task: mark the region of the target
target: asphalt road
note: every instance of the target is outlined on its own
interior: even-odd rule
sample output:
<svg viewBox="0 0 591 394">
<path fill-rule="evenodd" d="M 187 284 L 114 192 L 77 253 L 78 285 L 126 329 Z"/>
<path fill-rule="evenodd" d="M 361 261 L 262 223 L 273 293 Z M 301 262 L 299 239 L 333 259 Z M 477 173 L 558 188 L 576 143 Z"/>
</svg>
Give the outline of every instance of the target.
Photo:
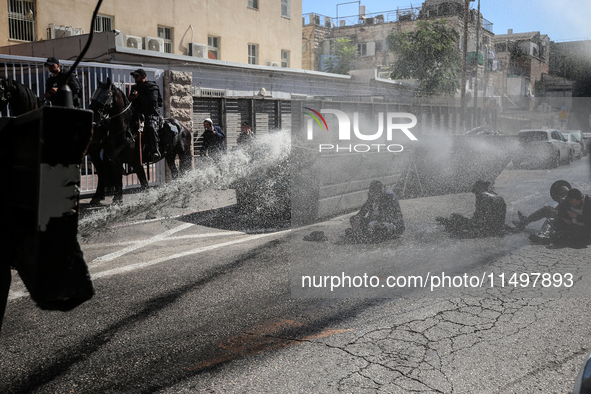
<svg viewBox="0 0 591 394">
<path fill-rule="evenodd" d="M 246 231 L 230 210 L 222 209 L 163 219 L 151 212 L 152 221 L 125 217 L 97 233 L 87 232 L 81 242 L 96 288 L 96 297 L 70 312 L 47 312 L 36 309 L 18 278 L 14 278 L 0 342 L 0 393 L 398 393 L 421 392 L 460 393 L 568 393 L 591 345 L 590 298 L 585 292 L 590 275 L 588 249 L 531 245 L 525 233 L 483 239 L 453 240 L 435 223 L 434 215 L 473 212 L 474 199 L 468 194 L 401 201 L 408 229 L 402 240 L 376 245 L 349 246 L 342 239 L 349 215 L 292 231 L 283 223 L 259 223 Z M 323 266 L 328 275 L 342 268 L 357 273 L 370 270 L 382 279 L 389 273 L 399 275 L 420 264 L 435 272 L 443 269 L 439 262 L 454 263 L 455 273 L 465 272 L 470 275 L 533 272 L 574 273 L 574 282 L 582 288 L 580 293 L 531 288 L 443 291 L 435 295 L 413 290 L 401 294 L 381 293 L 382 289 L 347 289 L 337 294 L 299 287 L 301 273 Z M 588 162 L 581 161 L 552 170 L 504 170 L 494 188 L 508 203 L 508 223 L 519 209 L 528 213 L 550 201 L 548 190 L 553 181 L 564 178 L 583 191 L 590 191 Z M 303 242 L 301 237 L 313 230 L 326 231 L 328 242 Z"/>
</svg>

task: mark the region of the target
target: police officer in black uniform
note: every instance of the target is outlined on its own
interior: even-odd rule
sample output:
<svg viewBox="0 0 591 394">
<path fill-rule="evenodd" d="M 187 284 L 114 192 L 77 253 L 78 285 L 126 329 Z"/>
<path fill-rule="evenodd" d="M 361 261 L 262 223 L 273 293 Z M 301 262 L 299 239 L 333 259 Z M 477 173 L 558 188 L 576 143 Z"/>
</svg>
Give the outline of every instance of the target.
<svg viewBox="0 0 591 394">
<path fill-rule="evenodd" d="M 54 57 L 49 57 L 44 64 L 44 65 L 48 70 L 51 75 L 46 81 L 46 85 L 44 98 L 52 103 L 52 105 L 56 105 L 57 93 L 59 86 L 66 84 L 65 78 L 67 73 L 62 71 L 62 68 L 58 59 Z M 74 106 L 79 109 L 81 105 L 81 87 L 75 72 L 71 74 L 71 75 L 67 83 L 72 92 Z"/>
<path fill-rule="evenodd" d="M 144 162 L 158 162 L 162 157 L 159 148 L 159 137 L 158 132 L 161 123 L 161 119 L 158 108 L 162 107 L 162 99 L 159 88 L 156 82 L 152 81 L 146 81 L 146 72 L 140 68 L 131 73 L 136 83 L 131 89 L 130 97 L 129 98 L 132 102 L 132 110 L 137 124 L 143 114 L 144 119 L 143 138 L 142 144 L 145 144 L 145 157 Z"/>
</svg>

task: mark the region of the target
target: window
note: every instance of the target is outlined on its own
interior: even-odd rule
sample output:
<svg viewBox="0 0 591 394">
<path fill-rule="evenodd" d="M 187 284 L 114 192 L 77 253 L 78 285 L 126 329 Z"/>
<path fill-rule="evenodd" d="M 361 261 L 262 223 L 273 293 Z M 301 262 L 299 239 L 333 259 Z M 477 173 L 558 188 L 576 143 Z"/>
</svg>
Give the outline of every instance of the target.
<svg viewBox="0 0 591 394">
<path fill-rule="evenodd" d="M 365 43 L 361 44 L 358 44 L 358 56 L 367 56 L 367 44 Z"/>
<path fill-rule="evenodd" d="M 258 9 L 258 0 L 248 0 L 248 7 L 254 9 Z"/>
<path fill-rule="evenodd" d="M 94 26 L 94 32 L 108 32 L 113 30 L 113 17 L 111 16 L 97 14 L 97 15 Z"/>
<path fill-rule="evenodd" d="M 220 48 L 219 44 L 220 42 L 220 38 L 218 37 L 208 36 L 208 58 L 211 59 L 220 59 L 219 55 L 220 53 Z"/>
<path fill-rule="evenodd" d="M 164 52 L 167 53 L 172 53 L 173 45 L 173 39 L 172 28 L 160 26 L 158 26 L 158 37 L 164 39 Z"/>
<path fill-rule="evenodd" d="M 281 16 L 288 18 L 290 18 L 290 0 L 281 0 Z"/>
<path fill-rule="evenodd" d="M 256 44 L 248 44 L 248 64 L 258 64 L 258 45 Z"/>
<path fill-rule="evenodd" d="M 9 38 L 11 39 L 23 41 L 35 41 L 35 6 L 34 1 L 16 0 L 8 0 L 8 12 Z"/>
<path fill-rule="evenodd" d="M 290 52 L 286 50 L 281 50 L 281 67 L 284 67 L 289 68 L 290 63 L 289 58 L 290 60 Z"/>
</svg>

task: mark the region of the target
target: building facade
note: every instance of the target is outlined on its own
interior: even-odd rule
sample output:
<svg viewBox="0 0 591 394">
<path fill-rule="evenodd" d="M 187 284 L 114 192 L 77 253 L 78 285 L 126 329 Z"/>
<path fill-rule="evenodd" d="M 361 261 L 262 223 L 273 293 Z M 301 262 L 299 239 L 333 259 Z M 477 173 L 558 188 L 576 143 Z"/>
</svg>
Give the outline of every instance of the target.
<svg viewBox="0 0 591 394">
<path fill-rule="evenodd" d="M 521 96 L 525 95 L 529 92 L 535 95 L 536 91 L 536 83 L 540 82 L 549 72 L 550 46 L 550 40 L 548 36 L 539 32 L 514 33 L 510 28 L 506 34 L 502 34 L 496 35 L 493 39 L 496 57 L 499 62 L 502 75 L 494 82 L 500 86 L 503 93 L 509 96 Z"/>
<path fill-rule="evenodd" d="M 388 50 L 386 39 L 391 32 L 411 32 L 416 30 L 416 22 L 420 20 L 430 21 L 443 19 L 459 33 L 458 51 L 462 51 L 464 28 L 464 0 L 427 0 L 420 6 L 369 14 L 365 13 L 365 7 L 361 6 L 359 15 L 354 17 L 332 18 L 316 14 L 304 15 L 302 68 L 322 71 L 326 58 L 334 55 L 334 40 L 338 38 L 348 38 L 357 46 L 358 54 L 355 64 L 355 70 L 375 69 L 378 77 L 389 78 L 388 68 L 396 61 L 396 56 Z M 493 47 L 492 40 L 494 36 L 491 23 L 472 8 L 469 12 L 467 54 L 469 62 L 469 72 L 475 77 L 483 78 L 485 69 L 489 71 L 487 63 L 489 50 Z M 488 84 L 481 84 L 479 90 L 485 90 Z"/>
<path fill-rule="evenodd" d="M 105 2 L 101 6 L 97 20 L 92 29 L 98 32 L 117 30 L 122 46 L 172 54 L 193 56 L 239 63 L 282 67 L 301 68 L 301 18 L 302 0 L 278 0 L 270 1 L 248 0 L 173 0 L 169 1 L 145 0 L 141 2 Z M 0 7 L 0 20 L 6 21 L 0 25 L 0 46 L 73 36 L 90 32 L 92 15 L 96 1 L 81 0 L 74 2 L 66 0 L 7 0 L 7 7 Z"/>
</svg>

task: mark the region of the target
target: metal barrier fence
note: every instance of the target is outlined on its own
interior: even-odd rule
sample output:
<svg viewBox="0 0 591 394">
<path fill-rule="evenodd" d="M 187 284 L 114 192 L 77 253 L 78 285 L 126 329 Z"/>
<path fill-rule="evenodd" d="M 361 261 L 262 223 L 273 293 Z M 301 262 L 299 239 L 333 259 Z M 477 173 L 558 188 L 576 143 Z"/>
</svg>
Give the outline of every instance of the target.
<svg viewBox="0 0 591 394">
<path fill-rule="evenodd" d="M 98 63 L 81 62 L 78 66 L 76 72 L 82 88 L 82 95 L 81 100 L 83 108 L 88 108 L 93 94 L 98 85 L 98 81 L 105 81 L 109 78 L 128 95 L 131 86 L 135 83 L 130 74 L 137 66 L 114 65 Z M 50 75 L 48 71 L 44 66 L 45 58 L 4 55 L 0 55 L 0 77 L 13 79 L 29 87 L 37 96 L 43 98 L 45 91 L 45 83 Z M 88 156 L 86 156 L 81 164 L 81 196 L 92 195 L 96 189 L 98 177 Z M 165 167 L 162 161 L 155 164 L 150 164 L 150 168 L 145 168 L 149 173 L 150 185 L 155 185 L 163 182 Z M 151 68 L 144 68 L 147 75 L 147 80 L 156 80 L 162 89 L 162 78 L 163 70 Z M 124 189 L 140 187 L 136 175 L 128 175 L 123 178 Z M 62 67 L 67 70 L 74 62 L 70 60 L 60 60 Z M 3 116 L 10 116 L 10 108 L 0 115 Z"/>
</svg>

